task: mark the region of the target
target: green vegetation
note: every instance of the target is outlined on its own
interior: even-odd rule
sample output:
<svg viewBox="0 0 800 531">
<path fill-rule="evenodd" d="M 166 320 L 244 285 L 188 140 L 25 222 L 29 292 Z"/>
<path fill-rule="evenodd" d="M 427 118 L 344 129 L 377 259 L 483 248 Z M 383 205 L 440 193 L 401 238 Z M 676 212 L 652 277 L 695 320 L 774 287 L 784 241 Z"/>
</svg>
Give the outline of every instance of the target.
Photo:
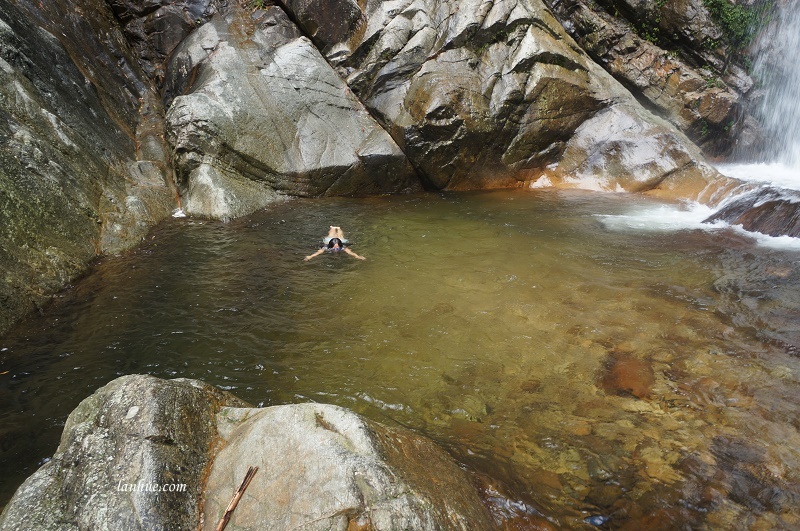
<svg viewBox="0 0 800 531">
<path fill-rule="evenodd" d="M 724 32 L 729 45 L 735 50 L 742 50 L 748 46 L 757 32 L 765 21 L 765 14 L 771 10 L 772 0 L 756 3 L 751 6 L 741 5 L 732 3 L 728 0 L 703 0 L 703 3 L 720 26 Z"/>
<path fill-rule="evenodd" d="M 708 136 L 710 129 L 708 122 L 704 119 L 699 120 L 700 126 L 700 138 L 702 139 Z"/>
<path fill-rule="evenodd" d="M 660 26 L 661 22 L 661 10 L 666 4 L 668 0 L 656 0 L 654 8 L 646 20 L 640 22 L 637 33 L 641 37 L 651 43 L 658 45 L 662 39 Z"/>
<path fill-rule="evenodd" d="M 660 32 L 657 26 L 650 25 L 645 23 L 641 25 L 638 32 L 639 36 L 651 43 L 658 45 L 659 41 Z"/>
<path fill-rule="evenodd" d="M 724 84 L 722 80 L 720 80 L 718 76 L 714 75 L 709 75 L 711 76 L 706 77 L 706 84 L 707 88 L 713 88 L 715 87 L 720 88 L 724 88 Z"/>
<path fill-rule="evenodd" d="M 733 119 L 731 119 L 724 125 L 723 130 L 726 134 L 730 133 L 735 123 Z"/>
</svg>

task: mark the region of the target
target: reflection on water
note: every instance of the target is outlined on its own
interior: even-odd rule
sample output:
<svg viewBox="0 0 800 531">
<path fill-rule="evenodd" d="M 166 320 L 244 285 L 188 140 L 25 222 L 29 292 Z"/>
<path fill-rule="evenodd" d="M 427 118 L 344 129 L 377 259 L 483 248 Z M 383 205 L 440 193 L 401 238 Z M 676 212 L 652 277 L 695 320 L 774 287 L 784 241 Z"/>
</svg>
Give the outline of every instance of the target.
<svg viewBox="0 0 800 531">
<path fill-rule="evenodd" d="M 42 317 L 29 321 L 3 342 L 0 382 L 2 472 L 6 497 L 54 450 L 66 415 L 80 400 L 118 375 L 133 373 L 198 378 L 220 386 L 259 406 L 312 400 L 340 404 L 383 422 L 405 425 L 435 439 L 485 480 L 486 498 L 510 497 L 494 509 L 520 519 L 571 527 L 628 527 L 791 528 L 800 516 L 800 423 L 795 398 L 800 387 L 799 252 L 760 248 L 730 230 L 665 232 L 610 229 L 597 214 L 612 215 L 649 204 L 646 199 L 626 196 L 541 191 L 293 201 L 230 224 L 173 221 L 155 232 L 142 248 L 127 256 L 105 260 Z M 328 255 L 302 262 L 330 225 L 340 225 L 367 261 Z"/>
</svg>

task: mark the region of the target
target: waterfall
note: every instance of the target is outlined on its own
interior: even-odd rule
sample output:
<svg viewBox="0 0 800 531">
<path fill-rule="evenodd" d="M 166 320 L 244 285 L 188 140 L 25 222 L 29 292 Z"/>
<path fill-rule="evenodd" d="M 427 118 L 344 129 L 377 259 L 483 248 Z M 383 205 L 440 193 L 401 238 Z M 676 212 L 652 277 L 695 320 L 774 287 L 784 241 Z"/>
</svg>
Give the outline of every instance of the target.
<svg viewBox="0 0 800 531">
<path fill-rule="evenodd" d="M 718 211 L 704 221 L 710 222 L 721 221 L 740 226 L 746 230 L 775 236 L 786 235 L 800 239 L 800 0 L 778 0 L 775 9 L 770 13 L 771 18 L 751 49 L 753 56 L 753 75 L 760 85 L 762 94 L 756 113 L 762 125 L 767 142 L 757 152 L 744 154 L 752 163 L 724 165 L 718 167 L 721 173 L 746 182 L 732 192 L 719 206 Z"/>
<path fill-rule="evenodd" d="M 750 131 L 750 136 L 737 153 L 738 163 L 718 164 L 717 169 L 724 175 L 737 179 L 739 183 L 727 182 L 707 204 L 690 203 L 681 207 L 660 206 L 655 208 L 646 207 L 619 215 L 603 216 L 602 223 L 612 229 L 678 230 L 692 228 L 736 227 L 755 238 L 758 242 L 783 248 L 800 249 L 800 0 L 775 0 L 776 4 L 765 16 L 771 17 L 760 22 L 764 25 L 751 49 L 752 75 L 759 82 L 752 114 L 757 117 L 766 140 L 763 144 L 757 140 L 758 134 Z"/>
<path fill-rule="evenodd" d="M 768 138 L 766 149 L 757 157 L 757 161 L 782 163 L 800 173 L 800 0 L 785 0 L 776 6 L 774 18 L 761 34 L 753 49 L 755 56 L 753 66 L 754 77 L 762 84 L 764 96 L 759 106 L 758 113 Z"/>
</svg>

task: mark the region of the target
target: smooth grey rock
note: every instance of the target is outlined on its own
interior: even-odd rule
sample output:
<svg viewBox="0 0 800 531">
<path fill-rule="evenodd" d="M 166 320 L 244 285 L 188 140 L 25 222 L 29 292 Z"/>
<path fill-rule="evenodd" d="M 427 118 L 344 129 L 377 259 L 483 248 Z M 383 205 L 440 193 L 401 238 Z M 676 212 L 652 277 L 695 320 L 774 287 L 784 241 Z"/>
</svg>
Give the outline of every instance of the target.
<svg viewBox="0 0 800 531">
<path fill-rule="evenodd" d="M 704 185 L 717 175 L 685 136 L 641 107 L 632 95 L 581 50 L 540 0 L 504 0 L 493 2 L 474 0 L 393 0 L 388 2 L 369 0 L 360 4 L 364 19 L 348 38 L 325 48 L 327 57 L 365 104 L 400 144 L 430 188 L 463 189 L 514 186 L 537 179 L 546 168 L 569 177 L 580 164 L 574 152 L 561 172 L 559 162 L 579 127 L 601 114 L 606 125 L 618 130 L 633 119 L 644 143 L 660 143 L 659 162 L 647 176 L 639 176 L 641 165 L 634 159 L 638 148 L 631 142 L 617 143 L 618 149 L 631 150 L 617 157 L 615 180 L 639 183 L 634 187 L 644 189 L 650 183 L 659 183 L 679 171 L 691 174 Z M 593 146 L 584 146 L 590 152 L 602 151 L 604 139 L 599 137 Z M 690 167 L 686 165 L 686 155 L 698 162 Z M 584 138 L 572 144 L 591 141 Z"/>
<path fill-rule="evenodd" d="M 168 381 L 144 375 L 130 375 L 114 380 L 83 401 L 69 416 L 58 449 L 52 459 L 31 476 L 17 491 L 0 516 L 0 530 L 23 530 L 90 529 L 98 531 L 196 529 L 199 523 L 200 503 L 206 471 L 213 456 L 216 435 L 215 414 L 224 406 L 245 406 L 242 401 L 219 389 L 199 381 L 181 379 Z M 151 485 L 174 485 L 185 485 L 185 491 L 159 492 L 146 489 Z"/>
<path fill-rule="evenodd" d="M 218 15 L 197 30 L 177 49 L 170 64 L 166 88 L 168 138 L 173 147 L 176 170 L 186 212 L 223 219 L 244 215 L 277 199 L 282 194 L 305 196 L 365 193 L 385 193 L 419 189 L 418 179 L 403 152 L 375 121 L 307 38 L 303 37 L 280 9 L 272 8 L 251 13 L 233 6 L 226 16 Z"/>
<path fill-rule="evenodd" d="M 223 408 L 218 415 L 218 427 L 226 445 L 219 453 L 211 470 L 205 495 L 204 529 L 213 530 L 249 466 L 258 466 L 259 470 L 241 500 L 228 527 L 232 530 L 283 529 L 323 530 L 336 529 L 371 529 L 375 530 L 430 529 L 492 530 L 496 526 L 464 472 L 435 444 L 406 430 L 389 428 L 367 420 L 343 408 L 322 404 L 297 404 L 258 409 Z"/>
<path fill-rule="evenodd" d="M 685 139 L 682 134 L 655 117 L 643 120 L 640 107 L 618 105 L 600 112 L 582 124 L 566 145 L 563 156 L 559 162 L 546 170 L 538 180 L 534 177 L 530 183 L 531 187 L 558 186 L 617 192 L 643 192 L 663 198 L 689 198 L 711 203 L 719 190 L 738 185 L 738 181 L 719 175 L 713 168 L 702 162 L 703 158 L 698 148 Z"/>
<path fill-rule="evenodd" d="M 85 271 L 88 262 L 101 252 L 115 253 L 139 242 L 150 227 L 168 215 L 176 204 L 163 133 L 163 114 L 155 92 L 133 58 L 110 10 L 102 1 L 89 0 L 40 2 L 0 0 L 0 268 L 5 272 L 0 280 L 0 335 L 21 316 L 44 304 L 50 295 Z"/>
<path fill-rule="evenodd" d="M 365 419 L 336 405 L 303 404 L 254 409 L 235 397 L 203 382 L 185 379 L 165 380 L 143 375 L 129 375 L 114 380 L 83 401 L 69 416 L 55 456 L 23 483 L 0 516 L 0 530 L 153 530 L 214 529 L 250 465 L 260 469 L 239 503 L 227 529 L 365 529 L 384 530 L 407 529 L 496 529 L 495 523 L 466 473 L 436 444 L 405 429 L 390 428 Z M 185 489 L 156 491 L 149 486 L 185 485 Z"/>
</svg>

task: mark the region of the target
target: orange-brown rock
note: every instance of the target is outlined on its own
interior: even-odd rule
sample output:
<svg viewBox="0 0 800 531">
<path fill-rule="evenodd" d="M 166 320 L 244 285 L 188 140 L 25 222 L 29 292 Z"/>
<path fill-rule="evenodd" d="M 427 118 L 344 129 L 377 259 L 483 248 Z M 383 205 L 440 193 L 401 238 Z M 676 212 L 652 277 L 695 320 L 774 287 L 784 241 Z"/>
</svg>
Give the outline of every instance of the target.
<svg viewBox="0 0 800 531">
<path fill-rule="evenodd" d="M 604 364 L 604 370 L 599 379 L 600 386 L 608 393 L 613 394 L 631 395 L 642 399 L 647 398 L 655 381 L 654 371 L 649 363 L 638 358 L 628 355 L 619 355 L 613 352 Z"/>
</svg>

